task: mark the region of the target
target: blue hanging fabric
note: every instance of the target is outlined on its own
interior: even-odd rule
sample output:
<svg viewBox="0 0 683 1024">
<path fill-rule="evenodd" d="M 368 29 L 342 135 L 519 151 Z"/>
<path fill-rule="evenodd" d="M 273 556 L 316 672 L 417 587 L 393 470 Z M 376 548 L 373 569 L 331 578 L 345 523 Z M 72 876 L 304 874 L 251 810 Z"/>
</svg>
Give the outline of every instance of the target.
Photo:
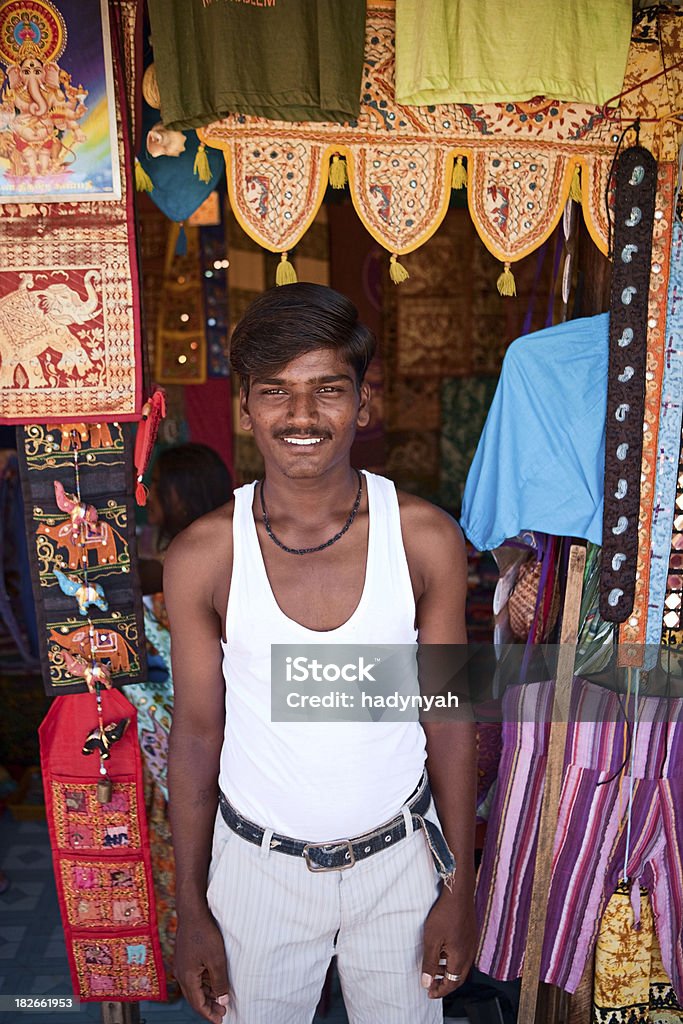
<svg viewBox="0 0 683 1024">
<path fill-rule="evenodd" d="M 175 221 L 184 221 L 197 210 L 213 190 L 217 188 L 225 173 L 224 157 L 221 151 L 202 146 L 194 130 L 173 134 L 172 141 L 179 145 L 182 141 L 174 136 L 184 136 L 185 142 L 184 149 L 176 156 L 160 155 L 153 157 L 147 149 L 147 138 L 150 131 L 157 128 L 163 140 L 172 136 L 160 125 L 160 112 L 143 100 L 142 121 L 142 143 L 135 175 L 143 172 L 149 177 L 152 187 L 149 196 L 166 216 Z M 150 189 L 148 184 L 144 190 Z"/>
</svg>

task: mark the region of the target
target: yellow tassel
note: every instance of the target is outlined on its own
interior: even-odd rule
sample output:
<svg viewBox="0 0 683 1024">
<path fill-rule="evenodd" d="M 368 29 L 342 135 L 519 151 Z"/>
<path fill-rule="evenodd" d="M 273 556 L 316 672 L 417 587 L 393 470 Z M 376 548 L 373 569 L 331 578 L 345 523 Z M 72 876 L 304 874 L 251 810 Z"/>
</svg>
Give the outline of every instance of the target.
<svg viewBox="0 0 683 1024">
<path fill-rule="evenodd" d="M 403 265 L 398 262 L 398 254 L 395 253 L 390 256 L 390 278 L 394 284 L 399 284 L 408 279 L 410 275 Z"/>
<path fill-rule="evenodd" d="M 297 283 L 298 279 L 294 268 L 288 259 L 288 252 L 281 252 L 281 259 L 276 272 L 276 285 L 280 286 L 290 284 Z"/>
<path fill-rule="evenodd" d="M 135 187 L 138 192 L 149 192 L 153 191 L 154 186 L 150 177 L 138 159 L 137 157 L 135 160 Z"/>
<path fill-rule="evenodd" d="M 516 296 L 516 289 L 515 280 L 511 270 L 509 262 L 505 262 L 503 271 L 497 279 L 497 287 L 501 296 Z"/>
<path fill-rule="evenodd" d="M 578 203 L 582 203 L 582 197 L 581 182 L 580 169 L 578 165 L 576 165 L 574 171 L 570 187 L 569 196 L 570 199 Z"/>
<path fill-rule="evenodd" d="M 198 147 L 194 162 L 194 174 L 197 175 L 202 182 L 207 183 L 211 181 L 211 171 L 205 145 L 202 141 Z"/>
<path fill-rule="evenodd" d="M 330 184 L 333 189 L 344 189 L 348 181 L 346 165 L 345 161 L 341 159 L 339 153 L 333 155 L 329 171 L 329 180 Z"/>
<path fill-rule="evenodd" d="M 463 163 L 463 158 L 458 156 L 453 168 L 451 185 L 452 189 L 461 189 L 467 187 L 467 171 Z"/>
</svg>

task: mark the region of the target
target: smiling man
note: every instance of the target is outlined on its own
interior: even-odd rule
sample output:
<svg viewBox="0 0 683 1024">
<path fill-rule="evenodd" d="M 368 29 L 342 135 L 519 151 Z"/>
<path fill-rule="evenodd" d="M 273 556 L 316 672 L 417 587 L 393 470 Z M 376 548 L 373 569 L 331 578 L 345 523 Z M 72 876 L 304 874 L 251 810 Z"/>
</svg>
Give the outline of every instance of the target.
<svg viewBox="0 0 683 1024">
<path fill-rule="evenodd" d="M 231 365 L 241 379 L 241 426 L 252 432 L 265 461 L 265 479 L 237 489 L 234 502 L 198 520 L 173 542 L 165 561 L 164 590 L 171 624 L 175 702 L 169 764 L 170 804 L 176 861 L 178 926 L 175 970 L 189 1003 L 208 1020 L 258 1024 L 310 1024 L 331 958 L 335 955 L 347 1010 L 353 1024 L 435 1024 L 442 1019 L 441 998 L 464 981 L 474 956 L 473 863 L 475 748 L 474 725 L 462 722 L 271 722 L 270 644 L 465 644 L 466 556 L 459 526 L 439 508 L 396 489 L 386 478 L 352 468 L 349 455 L 356 431 L 370 420 L 370 390 L 364 378 L 376 344 L 351 302 L 327 287 L 296 283 L 267 292 L 250 307 L 232 335 Z"/>
</svg>

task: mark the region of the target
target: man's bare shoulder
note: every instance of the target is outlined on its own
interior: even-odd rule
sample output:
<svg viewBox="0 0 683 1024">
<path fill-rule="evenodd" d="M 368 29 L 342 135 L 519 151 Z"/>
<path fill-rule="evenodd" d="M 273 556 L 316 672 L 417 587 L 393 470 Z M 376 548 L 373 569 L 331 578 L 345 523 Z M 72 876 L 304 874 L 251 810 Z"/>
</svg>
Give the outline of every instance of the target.
<svg viewBox="0 0 683 1024">
<path fill-rule="evenodd" d="M 412 494 L 397 490 L 404 546 L 411 573 L 417 573 L 424 584 L 436 576 L 459 574 L 466 576 L 466 547 L 462 530 L 454 518 L 444 510 L 428 501 Z"/>
<path fill-rule="evenodd" d="M 464 538 L 460 526 L 452 516 L 441 508 L 428 501 L 408 492 L 397 490 L 402 529 L 404 533 L 404 542 L 410 540 L 420 544 L 429 544 L 434 543 L 459 546 L 464 545 Z"/>
<path fill-rule="evenodd" d="M 225 579 L 230 570 L 232 559 L 232 525 L 234 506 L 234 500 L 208 513 L 194 521 L 171 542 L 164 561 L 164 579 L 173 579 L 176 575 L 186 577 L 189 572 L 202 586 L 217 579 Z"/>
</svg>

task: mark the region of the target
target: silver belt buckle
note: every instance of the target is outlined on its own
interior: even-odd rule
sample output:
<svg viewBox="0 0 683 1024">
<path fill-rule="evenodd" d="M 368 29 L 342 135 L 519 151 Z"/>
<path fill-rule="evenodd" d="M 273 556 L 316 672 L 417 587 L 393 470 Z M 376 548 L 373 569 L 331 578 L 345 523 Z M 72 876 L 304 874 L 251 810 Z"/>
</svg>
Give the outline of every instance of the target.
<svg viewBox="0 0 683 1024">
<path fill-rule="evenodd" d="M 317 873 L 346 870 L 354 865 L 356 860 L 351 841 L 349 840 L 344 840 L 333 844 L 307 844 L 304 846 L 303 853 L 308 870 L 313 873 Z M 310 850 L 316 848 L 323 849 L 329 847 L 326 852 L 331 853 L 335 852 L 346 847 L 348 861 L 336 867 L 327 867 L 318 865 L 311 861 L 310 856 Z"/>
</svg>

